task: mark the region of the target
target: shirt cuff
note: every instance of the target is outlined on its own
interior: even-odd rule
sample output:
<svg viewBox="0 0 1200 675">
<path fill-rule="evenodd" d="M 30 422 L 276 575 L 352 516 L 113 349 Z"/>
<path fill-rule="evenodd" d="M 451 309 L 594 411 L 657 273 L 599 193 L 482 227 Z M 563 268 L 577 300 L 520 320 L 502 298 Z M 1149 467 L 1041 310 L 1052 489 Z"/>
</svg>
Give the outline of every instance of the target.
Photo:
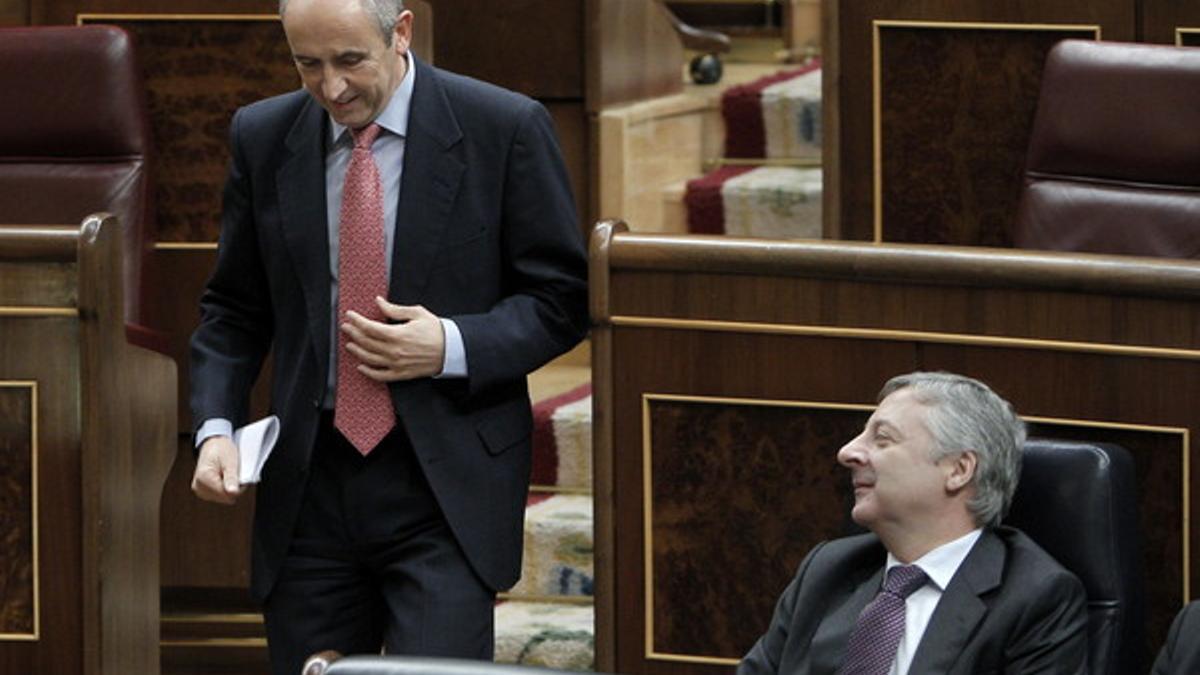
<svg viewBox="0 0 1200 675">
<path fill-rule="evenodd" d="M 230 420 L 219 418 L 213 418 L 207 420 L 200 426 L 195 435 L 195 447 L 198 449 L 209 438 L 215 436 L 227 436 L 232 438 L 233 432 L 233 428 Z"/>
<path fill-rule="evenodd" d="M 438 379 L 445 378 L 466 378 L 468 374 L 465 350 L 461 333 L 455 322 L 449 319 L 439 318 L 442 325 L 444 336 L 444 357 L 441 373 L 434 377 Z"/>
</svg>

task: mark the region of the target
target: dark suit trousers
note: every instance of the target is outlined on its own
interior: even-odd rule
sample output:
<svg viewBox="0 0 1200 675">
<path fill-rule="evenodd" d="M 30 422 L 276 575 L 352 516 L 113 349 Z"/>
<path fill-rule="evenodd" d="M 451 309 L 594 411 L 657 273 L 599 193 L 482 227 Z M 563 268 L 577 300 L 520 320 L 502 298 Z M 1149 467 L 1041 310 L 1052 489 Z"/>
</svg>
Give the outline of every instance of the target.
<svg viewBox="0 0 1200 675">
<path fill-rule="evenodd" d="M 265 602 L 264 611 L 273 675 L 297 675 L 308 655 L 330 649 L 346 654 L 387 652 L 491 660 L 493 651 L 493 594 L 472 570 L 442 515 L 411 448 L 399 426 L 369 455 L 363 458 L 332 426 L 332 412 L 323 414 L 303 502 L 293 538 L 278 581 Z"/>
</svg>

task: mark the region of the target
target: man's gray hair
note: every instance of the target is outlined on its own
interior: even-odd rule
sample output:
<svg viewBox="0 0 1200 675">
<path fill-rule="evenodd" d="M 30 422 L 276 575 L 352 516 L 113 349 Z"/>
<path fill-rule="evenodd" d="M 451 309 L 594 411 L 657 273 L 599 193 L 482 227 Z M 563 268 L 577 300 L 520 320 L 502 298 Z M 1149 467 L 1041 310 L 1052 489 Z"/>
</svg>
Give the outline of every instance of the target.
<svg viewBox="0 0 1200 675">
<path fill-rule="evenodd" d="M 386 45 L 391 46 L 395 26 L 400 14 L 404 11 L 404 0 L 358 0 L 364 10 L 375 18 Z M 289 0 L 279 0 L 279 15 L 283 17 Z"/>
<path fill-rule="evenodd" d="M 1020 477 L 1023 447 L 1026 436 L 1025 424 L 1016 414 L 1011 404 L 978 380 L 946 372 L 915 372 L 894 377 L 885 384 L 879 394 L 880 401 L 899 389 L 911 389 L 917 401 L 928 407 L 926 425 L 934 441 L 932 460 L 936 461 L 953 454 L 969 450 L 975 453 L 977 461 L 974 477 L 975 494 L 967 504 L 977 526 L 997 526 L 1007 512 Z"/>
</svg>

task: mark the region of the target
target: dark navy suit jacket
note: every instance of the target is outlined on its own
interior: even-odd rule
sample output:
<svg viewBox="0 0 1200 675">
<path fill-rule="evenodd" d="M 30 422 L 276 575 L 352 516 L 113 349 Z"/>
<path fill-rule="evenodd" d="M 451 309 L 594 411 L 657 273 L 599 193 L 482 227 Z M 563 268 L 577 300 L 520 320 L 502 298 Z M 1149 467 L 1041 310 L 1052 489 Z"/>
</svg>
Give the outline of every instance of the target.
<svg viewBox="0 0 1200 675">
<path fill-rule="evenodd" d="M 1025 535 L 1010 527 L 985 530 L 945 589 L 916 650 L 909 671 L 910 675 L 1012 673 L 1086 673 L 1087 623 L 1085 592 L 1080 582 Z M 879 590 L 887 552 L 874 533 L 829 541 L 817 546 L 803 561 L 796 576 L 779 599 L 770 627 L 739 664 L 738 675 L 833 675 L 841 666 L 848 638 L 860 612 Z"/>
<path fill-rule="evenodd" d="M 1170 629 L 1166 643 L 1162 647 L 1153 666 L 1153 675 L 1182 675 L 1200 673 L 1200 601 L 1193 601 L 1184 607 L 1175 618 Z"/>
<path fill-rule="evenodd" d="M 510 587 L 519 577 L 524 507 L 530 471 L 532 424 L 525 375 L 578 342 L 587 329 L 586 258 L 563 163 L 548 113 L 535 100 L 435 68 L 413 59 L 416 72 L 399 199 L 388 299 L 398 304 L 421 304 L 436 315 L 454 320 L 462 332 L 469 373 L 468 379 L 421 379 L 390 384 L 395 410 L 455 536 L 479 576 L 494 590 Z M 192 339 L 192 413 L 196 424 L 213 417 L 244 423 L 250 389 L 269 350 L 272 354 L 271 407 L 281 420 L 281 434 L 257 491 L 251 588 L 256 598 L 267 596 L 286 553 L 316 436 L 330 353 L 330 263 L 327 236 L 324 157 L 329 135 L 327 114 L 306 92 L 297 91 L 240 108 L 232 120 L 232 162 L 225 190 L 218 264 L 201 300 L 202 320 Z"/>
</svg>

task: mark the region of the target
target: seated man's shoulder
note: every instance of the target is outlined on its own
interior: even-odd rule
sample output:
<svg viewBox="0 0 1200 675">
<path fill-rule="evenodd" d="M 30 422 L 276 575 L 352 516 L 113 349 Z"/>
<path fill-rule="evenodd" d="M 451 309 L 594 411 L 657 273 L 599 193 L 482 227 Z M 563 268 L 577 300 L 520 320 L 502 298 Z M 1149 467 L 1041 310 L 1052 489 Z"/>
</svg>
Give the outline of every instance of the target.
<svg viewBox="0 0 1200 675">
<path fill-rule="evenodd" d="M 1005 577 L 1026 588 L 1035 589 L 1061 589 L 1057 596 L 1068 595 L 1076 595 L 1081 598 L 1085 595 L 1083 585 L 1076 575 L 1066 568 L 1030 537 L 1016 528 L 1004 526 L 995 529 L 994 533 L 1003 543 L 1006 550 Z"/>
</svg>

